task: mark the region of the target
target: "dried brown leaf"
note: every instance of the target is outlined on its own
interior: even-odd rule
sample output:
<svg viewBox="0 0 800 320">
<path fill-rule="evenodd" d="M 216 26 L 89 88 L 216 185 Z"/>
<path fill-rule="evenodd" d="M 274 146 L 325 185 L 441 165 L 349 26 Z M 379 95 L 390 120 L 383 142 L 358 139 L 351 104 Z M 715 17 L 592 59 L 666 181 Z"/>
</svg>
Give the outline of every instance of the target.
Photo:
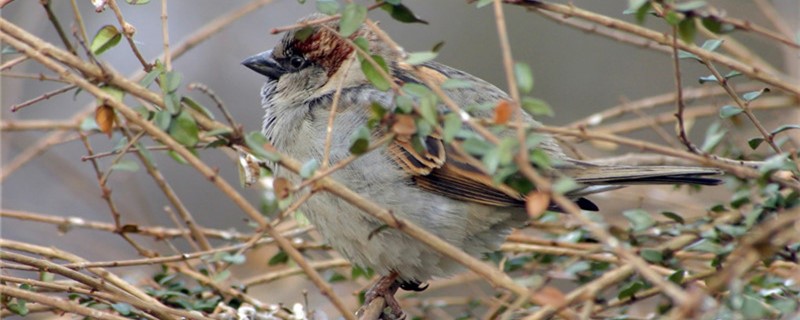
<svg viewBox="0 0 800 320">
<path fill-rule="evenodd" d="M 537 191 L 532 191 L 527 195 L 526 200 L 526 209 L 529 216 L 534 219 L 538 218 L 542 214 L 546 211 L 549 206 L 550 202 L 550 194 L 548 193 Z"/>
<path fill-rule="evenodd" d="M 505 124 L 510 120 L 513 113 L 513 109 L 511 103 L 506 100 L 501 100 L 497 105 L 494 110 L 494 115 L 493 122 L 496 124 Z"/>
<path fill-rule="evenodd" d="M 277 177 L 273 182 L 273 187 L 275 194 L 278 199 L 284 199 L 288 197 L 292 188 L 291 182 L 287 179 L 282 177 Z"/>
<path fill-rule="evenodd" d="M 116 119 L 116 116 L 113 109 L 109 106 L 105 104 L 98 106 L 95 112 L 95 120 L 97 124 L 100 131 L 107 134 L 110 138 L 111 137 L 113 126 Z"/>
</svg>

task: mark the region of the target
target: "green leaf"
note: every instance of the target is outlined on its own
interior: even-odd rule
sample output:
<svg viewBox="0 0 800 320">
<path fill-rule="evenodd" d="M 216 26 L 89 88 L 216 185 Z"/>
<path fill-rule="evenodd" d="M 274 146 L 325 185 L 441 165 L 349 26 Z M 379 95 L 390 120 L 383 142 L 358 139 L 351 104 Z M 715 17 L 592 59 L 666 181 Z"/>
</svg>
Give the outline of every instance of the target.
<svg viewBox="0 0 800 320">
<path fill-rule="evenodd" d="M 120 171 L 135 172 L 139 170 L 139 167 L 137 163 L 131 160 L 120 160 L 120 161 L 112 165 L 111 168 L 112 171 Z"/>
<path fill-rule="evenodd" d="M 664 261 L 664 257 L 662 251 L 658 250 L 650 249 L 644 249 L 640 251 L 640 256 L 647 261 L 653 263 L 660 263 Z"/>
<path fill-rule="evenodd" d="M 500 155 L 497 150 L 490 150 L 483 155 L 482 160 L 485 169 L 487 173 L 491 175 L 495 173 L 499 165 L 499 161 Z"/>
<path fill-rule="evenodd" d="M 694 54 L 683 50 L 679 50 L 678 57 L 680 59 L 693 59 L 697 61 L 702 62 L 703 60 Z"/>
<path fill-rule="evenodd" d="M 316 159 L 311 159 L 303 164 L 299 172 L 299 173 L 302 178 L 308 178 L 312 176 L 320 166 L 319 161 Z"/>
<path fill-rule="evenodd" d="M 377 90 L 386 91 L 391 88 L 390 80 L 385 78 L 369 61 L 365 59 L 361 59 L 361 69 L 365 76 Z M 382 56 L 376 55 L 372 55 L 373 60 L 378 64 L 380 68 L 384 70 L 388 75 L 389 73 L 388 68 L 386 63 Z"/>
<path fill-rule="evenodd" d="M 703 252 L 718 254 L 723 253 L 724 249 L 723 247 L 707 239 L 702 239 L 697 242 L 686 247 L 686 250 L 690 251 Z"/>
<path fill-rule="evenodd" d="M 633 281 L 625 286 L 618 294 L 618 299 L 622 300 L 627 298 L 631 298 L 638 292 L 645 288 L 645 284 L 641 281 Z"/>
<path fill-rule="evenodd" d="M 701 22 L 704 27 L 713 33 L 720 34 L 725 32 L 726 26 L 730 27 L 730 25 L 724 24 L 715 17 L 711 16 L 707 17 L 701 18 Z"/>
<path fill-rule="evenodd" d="M 741 313 L 743 319 L 762 319 L 775 318 L 770 309 L 767 308 L 762 300 L 748 294 L 744 294 L 746 295 L 742 295 L 743 301 L 742 299 Z"/>
<path fill-rule="evenodd" d="M 133 307 L 130 305 L 126 303 L 120 302 L 118 303 L 111 304 L 111 307 L 117 312 L 121 315 L 126 316 L 132 315 L 131 314 Z"/>
<path fill-rule="evenodd" d="M 192 109 L 197 111 L 209 118 L 213 120 L 214 118 L 213 114 L 205 107 L 189 97 L 185 96 L 181 97 L 181 102 L 185 103 L 186 105 Z"/>
<path fill-rule="evenodd" d="M 409 53 L 406 62 L 412 65 L 417 65 L 425 63 L 430 61 L 436 58 L 437 53 L 430 51 L 424 51 L 422 52 L 417 52 Z"/>
<path fill-rule="evenodd" d="M 154 118 L 153 119 L 153 124 L 157 126 L 159 128 L 164 131 L 166 131 L 169 129 L 172 119 L 172 115 L 166 110 L 156 111 Z"/>
<path fill-rule="evenodd" d="M 552 191 L 559 194 L 565 194 L 569 192 L 579 188 L 579 186 L 577 182 L 571 178 L 567 177 L 561 177 L 552 184 Z"/>
<path fill-rule="evenodd" d="M 684 12 L 686 12 L 698 9 L 706 6 L 708 2 L 699 0 L 697 1 L 689 1 L 681 3 L 676 4 L 674 8 L 679 11 Z"/>
<path fill-rule="evenodd" d="M 271 161 L 276 162 L 280 160 L 280 155 L 277 153 L 265 150 L 263 145 L 267 144 L 267 141 L 263 134 L 257 131 L 253 131 L 245 136 L 245 143 L 250 150 L 252 154 L 262 159 Z"/>
<path fill-rule="evenodd" d="M 710 75 L 702 77 L 699 78 L 699 82 L 700 84 L 704 84 L 708 82 L 718 82 L 718 79 L 713 75 Z M 735 70 L 730 72 L 722 77 L 726 80 L 742 75 L 741 73 Z"/>
<path fill-rule="evenodd" d="M 395 96 L 395 102 L 397 110 L 395 110 L 399 113 L 406 114 L 411 114 L 413 111 L 414 106 L 414 102 L 411 98 L 406 95 L 398 95 L 400 96 Z"/>
<path fill-rule="evenodd" d="M 732 117 L 741 113 L 745 111 L 744 110 L 736 106 L 729 105 L 725 105 L 720 109 L 719 114 L 720 118 L 724 118 L 723 119 Z"/>
<path fill-rule="evenodd" d="M 478 0 L 476 4 L 476 8 L 481 8 L 490 4 L 494 1 L 492 0 Z"/>
<path fill-rule="evenodd" d="M 113 25 L 105 25 L 98 30 L 91 42 L 90 47 L 90 51 L 95 55 L 100 55 L 109 49 L 115 46 L 121 41 L 122 35 Z"/>
<path fill-rule="evenodd" d="M 789 154 L 787 153 L 780 154 L 774 155 L 768 158 L 763 162 L 759 168 L 759 172 L 765 175 L 777 170 L 791 170 L 793 166 L 789 158 Z"/>
<path fill-rule="evenodd" d="M 282 250 L 278 252 L 273 256 L 269 259 L 268 264 L 269 266 L 273 266 L 286 263 L 289 261 L 289 257 L 287 253 Z"/>
<path fill-rule="evenodd" d="M 770 91 L 768 88 L 764 88 L 764 89 L 756 91 L 748 92 L 743 94 L 742 97 L 745 101 L 750 102 L 760 97 L 761 95 Z"/>
<path fill-rule="evenodd" d="M 342 13 L 339 25 L 339 32 L 343 37 L 347 37 L 357 31 L 364 22 L 367 16 L 367 10 L 366 6 L 357 3 L 351 2 L 346 5 Z"/>
<path fill-rule="evenodd" d="M 299 41 L 305 41 L 307 38 L 313 34 L 314 30 L 312 27 L 304 27 L 295 31 L 294 38 Z"/>
<path fill-rule="evenodd" d="M 695 21 L 692 17 L 687 17 L 678 24 L 678 32 L 680 37 L 685 43 L 690 44 L 694 42 L 695 35 L 697 30 Z"/>
<path fill-rule="evenodd" d="M 664 16 L 665 21 L 669 24 L 673 26 L 677 26 L 682 21 L 681 17 L 677 12 L 673 11 L 668 11 Z"/>
<path fill-rule="evenodd" d="M 333 273 L 329 276 L 327 280 L 329 283 L 333 283 L 342 282 L 348 279 L 343 275 L 337 272 L 331 272 Z"/>
<path fill-rule="evenodd" d="M 3 46 L 1 50 L 0 48 L 0 54 L 4 55 L 13 54 L 19 54 L 20 52 L 15 48 L 11 46 Z"/>
<path fill-rule="evenodd" d="M 663 216 L 668 218 L 676 222 L 681 224 L 685 224 L 685 219 L 683 218 L 679 215 L 673 212 L 665 211 L 661 212 L 661 213 Z"/>
<path fill-rule="evenodd" d="M 95 130 L 99 130 L 99 128 L 96 121 L 93 117 L 86 117 L 81 123 L 79 126 L 80 130 L 84 132 L 87 132 Z"/>
<path fill-rule="evenodd" d="M 514 72 L 517 82 L 518 87 L 525 93 L 529 92 L 533 89 L 534 83 L 534 79 L 530 68 L 528 64 L 521 62 L 516 62 L 514 66 Z"/>
<path fill-rule="evenodd" d="M 438 113 L 437 108 L 437 99 L 435 95 L 429 95 L 420 99 L 419 110 L 422 118 L 426 121 L 431 125 L 436 125 Z"/>
<path fill-rule="evenodd" d="M 757 149 L 760 145 L 762 143 L 766 140 L 765 139 L 760 137 L 756 137 L 748 140 L 748 144 L 752 150 L 753 150 Z"/>
<path fill-rule="evenodd" d="M 537 168 L 547 169 L 552 167 L 552 163 L 548 154 L 539 148 L 536 148 L 531 150 L 530 156 L 530 160 L 535 166 Z"/>
<path fill-rule="evenodd" d="M 710 125 L 706 131 L 705 138 L 704 142 L 700 149 L 705 152 L 709 152 L 713 150 L 722 140 L 726 135 L 728 131 L 721 129 L 719 122 L 715 122 Z"/>
<path fill-rule="evenodd" d="M 231 276 L 231 272 L 230 269 L 226 269 L 220 272 L 219 272 L 212 277 L 212 280 L 216 283 L 218 283 L 224 281 Z"/>
<path fill-rule="evenodd" d="M 783 125 L 775 129 L 771 132 L 771 135 L 774 136 L 782 132 L 789 130 L 796 129 L 800 129 L 800 125 L 796 124 L 790 124 L 786 125 Z"/>
<path fill-rule="evenodd" d="M 246 260 L 246 256 L 242 254 L 227 254 L 222 257 L 222 261 L 224 261 L 232 264 L 237 265 L 243 264 Z"/>
<path fill-rule="evenodd" d="M 444 41 L 440 41 L 433 46 L 431 50 L 432 52 L 437 53 L 442 49 L 445 43 Z"/>
<path fill-rule="evenodd" d="M 361 126 L 354 132 L 350 138 L 351 144 L 349 150 L 352 154 L 357 155 L 363 154 L 368 150 L 369 144 L 370 133 L 366 126 Z"/>
<path fill-rule="evenodd" d="M 453 112 L 448 113 L 444 116 L 443 139 L 445 143 L 449 143 L 453 141 L 455 137 L 461 129 L 462 125 L 461 119 L 459 115 Z"/>
<path fill-rule="evenodd" d="M 338 13 L 340 6 L 337 0 L 317 0 L 316 5 L 317 11 L 327 15 L 332 15 Z"/>
<path fill-rule="evenodd" d="M 701 48 L 712 52 L 719 48 L 724 41 L 723 39 L 710 39 L 706 41 L 702 44 Z"/>
<path fill-rule="evenodd" d="M 522 106 L 525 111 L 534 116 L 542 115 L 551 117 L 555 115 L 551 107 L 544 101 L 539 99 L 528 97 L 524 97 L 522 100 Z"/>
<path fill-rule="evenodd" d="M 648 212 L 644 210 L 640 209 L 631 209 L 623 212 L 623 216 L 624 216 L 628 219 L 631 226 L 634 231 L 641 231 L 653 226 L 656 222 Z"/>
<path fill-rule="evenodd" d="M 171 93 L 176 91 L 179 87 L 183 76 L 179 73 L 174 71 L 169 71 L 162 74 L 161 79 L 161 83 L 162 91 L 167 93 Z"/>
<path fill-rule="evenodd" d="M 168 131 L 168 132 L 173 139 L 185 146 L 191 147 L 199 142 L 199 131 L 196 121 L 186 112 L 180 112 L 173 120 Z"/>
<path fill-rule="evenodd" d="M 642 24 L 643 24 L 647 15 L 647 14 L 651 12 L 652 4 L 648 1 L 636 11 L 635 15 L 637 23 Z"/>
<path fill-rule="evenodd" d="M 392 18 L 398 21 L 405 23 L 417 23 L 428 24 L 428 22 L 421 19 L 417 16 L 406 6 L 402 4 L 398 3 L 399 4 L 384 3 L 380 8 L 384 10 L 389 13 Z"/>
<path fill-rule="evenodd" d="M 154 68 L 154 69 L 147 73 L 139 82 L 140 85 L 146 88 L 150 86 L 157 77 L 164 71 L 157 68 Z"/>
<path fill-rule="evenodd" d="M 148 163 L 153 164 L 154 164 L 154 160 L 151 152 L 140 142 L 137 142 L 133 145 L 138 149 L 138 153 L 142 155 Z"/>
<path fill-rule="evenodd" d="M 107 86 L 102 86 L 101 89 L 106 93 L 110 95 L 116 101 L 122 101 L 122 100 L 124 96 L 124 91 L 114 86 L 110 85 L 105 85 Z M 102 104 L 102 102 L 98 100 L 98 104 Z"/>
<path fill-rule="evenodd" d="M 674 272 L 670 275 L 669 275 L 667 279 L 672 282 L 676 284 L 682 284 L 686 274 L 686 270 L 679 269 Z"/>
<path fill-rule="evenodd" d="M 355 280 L 359 277 L 363 277 L 368 280 L 369 279 L 373 277 L 375 272 L 370 268 L 365 268 L 358 266 L 353 266 L 351 270 L 351 279 Z"/>
<path fill-rule="evenodd" d="M 354 44 L 358 47 L 366 52 L 370 52 L 369 45 L 369 41 L 362 37 L 357 37 L 354 41 L 353 39 Z"/>
<path fill-rule="evenodd" d="M 468 153 L 474 156 L 482 156 L 486 153 L 493 148 L 493 145 L 479 137 L 468 137 L 462 144 L 462 148 Z"/>
<path fill-rule="evenodd" d="M 20 299 L 21 298 L 16 298 L 14 303 L 7 303 L 6 306 L 10 311 L 16 314 L 21 316 L 25 316 L 28 315 L 29 311 L 26 304 L 26 300 Z"/>
</svg>

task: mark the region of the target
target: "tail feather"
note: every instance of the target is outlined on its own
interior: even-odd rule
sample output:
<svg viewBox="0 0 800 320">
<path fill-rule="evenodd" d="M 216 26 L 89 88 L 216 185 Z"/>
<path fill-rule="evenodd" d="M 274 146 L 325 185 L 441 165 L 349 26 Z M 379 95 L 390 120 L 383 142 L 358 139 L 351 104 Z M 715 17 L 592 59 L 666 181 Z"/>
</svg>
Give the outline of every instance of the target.
<svg viewBox="0 0 800 320">
<path fill-rule="evenodd" d="M 582 166 L 573 170 L 569 170 L 564 173 L 573 178 L 578 183 L 589 186 L 602 185 L 621 185 L 654 184 L 685 184 L 708 185 L 717 185 L 722 183 L 722 180 L 712 177 L 721 175 L 722 171 L 713 168 L 670 166 L 593 166 Z"/>
<path fill-rule="evenodd" d="M 575 180 L 581 187 L 566 193 L 570 198 L 574 199 L 581 209 L 591 211 L 597 211 L 598 207 L 589 200 L 582 197 L 593 194 L 621 188 L 630 185 L 683 184 L 706 185 L 716 185 L 721 184 L 722 180 L 714 177 L 724 173 L 720 170 L 712 168 L 673 166 L 621 166 L 599 165 L 586 162 L 572 161 L 558 168 L 559 172 Z M 562 211 L 556 205 L 551 210 Z"/>
</svg>

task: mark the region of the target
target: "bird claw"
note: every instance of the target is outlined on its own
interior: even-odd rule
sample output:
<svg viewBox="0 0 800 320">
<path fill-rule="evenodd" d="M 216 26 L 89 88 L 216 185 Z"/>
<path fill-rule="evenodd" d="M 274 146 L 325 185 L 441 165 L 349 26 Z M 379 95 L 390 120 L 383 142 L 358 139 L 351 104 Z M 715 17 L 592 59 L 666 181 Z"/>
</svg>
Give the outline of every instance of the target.
<svg viewBox="0 0 800 320">
<path fill-rule="evenodd" d="M 388 320 L 402 320 L 406 318 L 406 315 L 403 311 L 399 303 L 394 296 L 394 295 L 401 285 L 396 281 L 397 277 L 396 272 L 387 276 L 382 277 L 366 292 L 364 306 L 357 313 L 362 313 L 372 302 L 378 298 L 383 298 L 384 306 L 379 319 Z"/>
</svg>

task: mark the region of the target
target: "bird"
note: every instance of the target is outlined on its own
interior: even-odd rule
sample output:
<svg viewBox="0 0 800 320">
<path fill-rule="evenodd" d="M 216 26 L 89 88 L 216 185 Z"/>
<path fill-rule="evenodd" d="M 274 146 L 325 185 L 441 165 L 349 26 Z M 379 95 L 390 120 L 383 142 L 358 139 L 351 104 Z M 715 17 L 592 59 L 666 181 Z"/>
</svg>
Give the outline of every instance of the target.
<svg viewBox="0 0 800 320">
<path fill-rule="evenodd" d="M 328 120 L 339 87 L 340 91 L 334 118 L 327 166 L 350 157 L 351 137 L 368 124 L 373 115 L 371 107 L 377 104 L 390 111 L 396 111 L 400 92 L 376 88 L 361 70 L 359 54 L 352 44 L 356 38 L 366 39 L 370 53 L 383 59 L 394 82 L 399 85 L 414 84 L 428 87 L 417 75 L 422 74 L 441 82 L 451 79 L 467 84 L 444 90 L 449 99 L 461 106 L 486 104 L 493 105 L 512 99 L 503 90 L 466 72 L 432 61 L 414 65 L 403 62 L 404 52 L 383 40 L 374 30 L 364 24 L 350 36 L 340 36 L 337 21 L 310 24 L 328 16 L 313 14 L 297 21 L 307 27 L 287 32 L 272 49 L 246 58 L 241 64 L 267 78 L 260 92 L 264 116 L 262 131 L 270 143 L 280 152 L 303 161 L 324 161 Z M 477 256 L 496 250 L 514 228 L 524 225 L 529 219 L 525 206 L 525 194 L 503 184 L 499 184 L 456 143 L 447 143 L 435 130 L 415 145 L 408 136 L 398 135 L 386 145 L 361 155 L 348 165 L 332 173 L 330 178 L 389 210 L 398 217 L 412 222 L 469 254 Z M 367 302 L 382 296 L 396 317 L 403 314 L 393 294 L 399 289 L 421 291 L 432 278 L 450 276 L 464 269 L 461 265 L 399 230 L 382 227 L 384 223 L 330 193 L 319 192 L 307 199 L 301 209 L 328 244 L 355 265 L 371 268 L 381 277 L 367 293 Z M 554 165 L 545 175 L 570 177 L 579 186 L 565 194 L 584 210 L 597 211 L 598 207 L 585 196 L 636 184 L 681 184 L 714 185 L 721 183 L 715 176 L 722 172 L 714 168 L 679 166 L 632 166 L 595 164 L 568 157 L 551 135 L 541 134 L 537 147 L 548 155 Z M 271 162 L 269 166 L 275 176 L 299 183 L 302 178 Z M 534 127 L 543 125 L 527 113 L 521 113 L 521 122 Z M 475 118 L 492 119 L 492 110 L 477 110 L 470 115 Z M 378 127 L 369 132 L 373 139 L 392 130 Z M 440 102 L 437 108 L 440 117 L 449 111 Z M 502 136 L 512 136 L 512 129 L 498 133 Z M 475 130 L 465 123 L 465 131 Z M 550 205 L 550 210 L 558 210 L 558 206 Z"/>
</svg>

